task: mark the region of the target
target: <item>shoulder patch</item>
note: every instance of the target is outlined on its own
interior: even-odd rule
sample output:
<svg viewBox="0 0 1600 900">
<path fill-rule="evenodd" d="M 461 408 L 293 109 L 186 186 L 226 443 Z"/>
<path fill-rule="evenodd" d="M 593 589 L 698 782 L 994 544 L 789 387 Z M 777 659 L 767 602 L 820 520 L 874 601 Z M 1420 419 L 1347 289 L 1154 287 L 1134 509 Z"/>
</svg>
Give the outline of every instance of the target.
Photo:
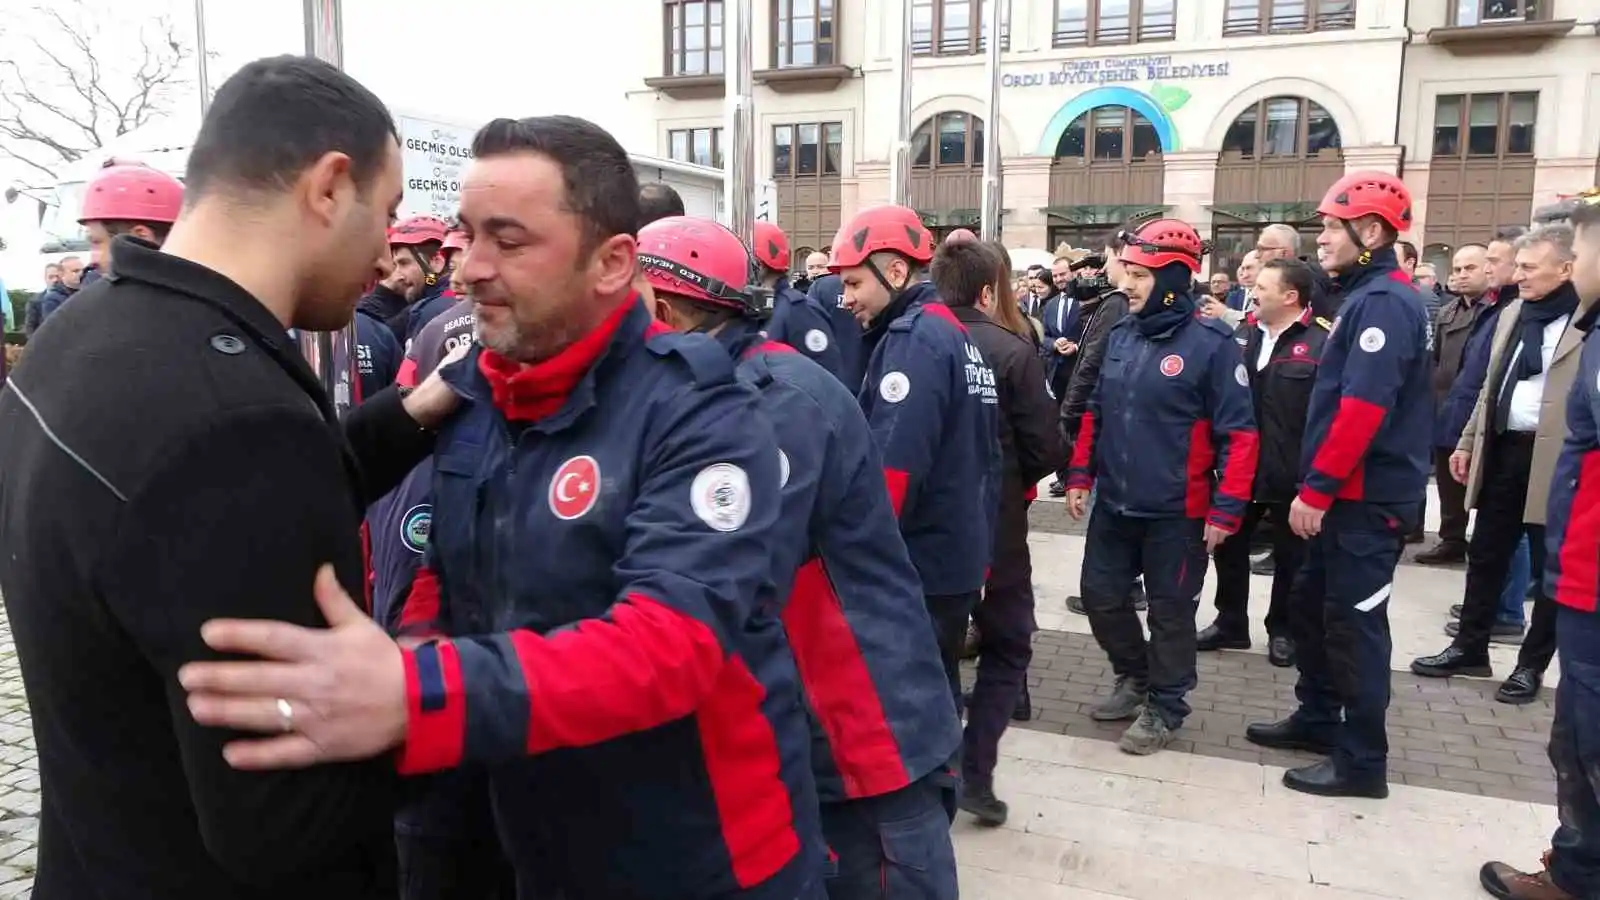
<svg viewBox="0 0 1600 900">
<path fill-rule="evenodd" d="M 741 467 L 727 463 L 716 463 L 703 468 L 694 478 L 690 490 L 691 509 L 706 525 L 719 532 L 734 532 L 744 525 L 751 509 L 751 494 L 748 476 Z"/>
<path fill-rule="evenodd" d="M 647 337 L 645 343 L 647 349 L 658 358 L 677 357 L 686 364 L 696 386 L 703 387 L 730 382 L 735 378 L 735 363 L 725 348 L 714 340 L 702 334 L 663 333 Z"/>
<path fill-rule="evenodd" d="M 406 512 L 402 520 L 400 534 L 403 545 L 413 553 L 421 554 L 425 551 L 431 526 L 431 504 L 419 504 Z"/>
<path fill-rule="evenodd" d="M 1381 350 L 1386 344 L 1386 336 L 1382 329 L 1372 325 L 1362 331 L 1358 339 L 1358 344 L 1363 351 L 1370 353 L 1375 353 Z"/>
<path fill-rule="evenodd" d="M 806 349 L 813 353 L 821 353 L 829 347 L 829 338 L 821 329 L 813 328 L 806 332 L 803 339 Z"/>
<path fill-rule="evenodd" d="M 902 371 L 892 371 L 885 374 L 879 382 L 879 392 L 882 399 L 889 403 L 898 403 L 906 399 L 911 388 L 910 380 Z"/>
<path fill-rule="evenodd" d="M 1319 316 L 1313 319 L 1314 323 L 1324 329 L 1324 330 L 1331 331 L 1333 326 L 1331 322 L 1327 319 Z"/>
</svg>

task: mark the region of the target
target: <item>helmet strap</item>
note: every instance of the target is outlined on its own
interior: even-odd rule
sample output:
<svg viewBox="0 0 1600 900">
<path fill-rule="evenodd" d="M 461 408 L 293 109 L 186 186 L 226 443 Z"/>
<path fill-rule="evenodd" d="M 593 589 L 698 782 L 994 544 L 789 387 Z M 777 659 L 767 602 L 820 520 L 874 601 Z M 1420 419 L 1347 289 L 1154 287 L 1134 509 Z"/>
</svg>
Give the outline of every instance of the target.
<svg viewBox="0 0 1600 900">
<path fill-rule="evenodd" d="M 406 248 L 425 275 L 424 281 L 427 286 L 435 286 L 439 280 L 439 273 L 432 268 L 429 260 L 424 257 L 413 244 Z"/>
<path fill-rule="evenodd" d="M 908 276 L 907 284 L 897 289 L 890 283 L 885 274 L 869 256 L 865 261 L 866 267 L 886 290 L 891 304 L 910 286 L 911 282 Z"/>
</svg>

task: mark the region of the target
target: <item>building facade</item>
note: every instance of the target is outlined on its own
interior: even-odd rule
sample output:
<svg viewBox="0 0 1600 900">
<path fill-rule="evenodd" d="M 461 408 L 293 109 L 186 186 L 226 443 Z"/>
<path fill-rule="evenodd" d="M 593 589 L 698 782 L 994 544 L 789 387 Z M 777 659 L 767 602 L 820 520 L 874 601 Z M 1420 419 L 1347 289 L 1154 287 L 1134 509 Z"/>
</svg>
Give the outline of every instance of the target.
<svg viewBox="0 0 1600 900">
<path fill-rule="evenodd" d="M 1215 264 L 1231 269 L 1265 222 L 1291 222 L 1314 232 L 1314 208 L 1327 186 L 1349 169 L 1378 169 L 1403 174 L 1417 195 L 1420 236 L 1436 254 L 1502 224 L 1527 223 L 1530 208 L 1593 182 L 1600 153 L 1600 0 L 1192 0 L 1010 0 L 1001 24 L 1002 90 L 996 122 L 985 122 L 987 0 L 903 0 L 913 4 L 913 122 L 911 202 L 935 233 L 977 225 L 985 132 L 996 128 L 1003 162 L 1003 241 L 1012 248 L 1082 244 L 1131 219 L 1167 214 L 1193 222 L 1216 243 Z M 777 182 L 779 219 L 797 248 L 822 248 L 855 209 L 887 200 L 899 91 L 893 64 L 901 33 L 901 0 L 755 0 L 756 175 Z M 647 60 L 629 104 L 657 129 L 658 154 L 720 166 L 723 140 L 722 7 L 720 0 L 637 0 L 660 9 L 658 55 Z"/>
</svg>

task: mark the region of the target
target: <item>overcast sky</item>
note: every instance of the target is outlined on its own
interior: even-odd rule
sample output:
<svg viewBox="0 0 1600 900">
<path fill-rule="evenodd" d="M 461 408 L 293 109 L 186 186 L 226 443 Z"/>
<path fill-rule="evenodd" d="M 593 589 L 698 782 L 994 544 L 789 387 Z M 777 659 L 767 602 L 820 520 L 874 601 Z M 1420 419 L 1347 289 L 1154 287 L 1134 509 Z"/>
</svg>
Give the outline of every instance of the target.
<svg viewBox="0 0 1600 900">
<path fill-rule="evenodd" d="M 636 123 L 627 116 L 624 93 L 637 66 L 607 64 L 606 58 L 619 53 L 650 52 L 651 23 L 639 20 L 641 4 L 633 0 L 343 0 L 345 68 L 397 110 L 474 124 L 499 115 L 528 115 L 563 112 L 586 116 L 612 130 L 630 150 L 654 153 L 652 123 Z M 165 14 L 171 20 L 180 40 L 192 49 L 196 43 L 195 0 L 0 0 L 0 58 L 28 59 L 32 39 L 69 54 L 57 30 L 30 11 L 44 1 L 70 15 L 80 6 L 94 16 L 96 56 L 109 72 L 105 79 L 113 96 L 126 96 L 128 67 L 139 65 L 141 33 L 153 34 L 152 23 Z M 305 50 L 301 0 L 204 0 L 208 71 L 213 90 L 244 63 L 263 56 Z M 33 267 L 22 245 L 38 243 L 28 231 L 22 204 L 0 207 L 0 232 L 13 247 L 0 260 L 0 277 Z M 192 66 L 185 83 L 174 90 L 166 105 L 185 127 L 199 119 L 198 81 Z M 14 184 L 41 185 L 50 180 L 0 154 L 0 189 Z M 64 97 L 62 90 L 42 81 L 33 87 L 41 94 Z M 29 149 L 28 154 L 44 160 L 49 154 Z"/>
</svg>

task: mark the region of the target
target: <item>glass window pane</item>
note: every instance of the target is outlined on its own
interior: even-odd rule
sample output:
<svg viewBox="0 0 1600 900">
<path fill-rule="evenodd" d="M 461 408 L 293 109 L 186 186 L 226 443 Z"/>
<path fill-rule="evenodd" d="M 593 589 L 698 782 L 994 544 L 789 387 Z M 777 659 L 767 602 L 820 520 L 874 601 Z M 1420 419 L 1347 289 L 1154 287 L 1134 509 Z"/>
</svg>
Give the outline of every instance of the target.
<svg viewBox="0 0 1600 900">
<path fill-rule="evenodd" d="M 1258 33 L 1260 29 L 1261 11 L 1262 0 L 1228 0 L 1225 13 L 1224 33 Z"/>
<path fill-rule="evenodd" d="M 831 123 L 825 126 L 825 152 L 823 174 L 836 175 L 842 171 L 842 125 L 835 123 Z"/>
<path fill-rule="evenodd" d="M 706 68 L 706 74 L 723 74 L 723 52 L 720 48 L 709 52 Z"/>
<path fill-rule="evenodd" d="M 1161 154 L 1161 147 L 1159 137 L 1152 123 L 1141 115 L 1134 113 L 1133 118 L 1131 159 L 1134 161 L 1158 159 Z"/>
<path fill-rule="evenodd" d="M 723 151 L 724 147 L 723 132 L 722 128 L 713 129 L 712 145 L 713 149 L 712 166 L 719 169 L 724 168 L 724 158 Z"/>
<path fill-rule="evenodd" d="M 711 166 L 711 133 L 709 129 L 695 129 L 692 133 L 693 146 L 692 151 L 692 161 L 697 164 Z"/>
<path fill-rule="evenodd" d="M 925 123 L 912 135 L 911 147 L 912 166 L 925 168 L 930 166 L 931 162 L 932 131 L 931 123 Z"/>
<path fill-rule="evenodd" d="M 941 33 L 939 37 L 939 47 L 941 51 L 960 51 L 969 47 L 972 39 L 971 28 L 971 0 L 942 0 L 942 11 L 943 19 Z"/>
<path fill-rule="evenodd" d="M 1433 143 L 1433 154 L 1439 156 L 1457 156 L 1460 152 L 1460 121 L 1462 109 L 1462 98 L 1458 95 L 1446 95 L 1437 97 Z"/>
<path fill-rule="evenodd" d="M 792 173 L 792 130 L 790 126 L 779 126 L 774 129 L 774 146 L 773 169 L 774 177 L 782 177 Z"/>
<path fill-rule="evenodd" d="M 1253 158 L 1255 153 L 1258 117 L 1258 107 L 1252 106 L 1239 115 L 1230 126 L 1225 134 L 1223 145 L 1224 152 L 1233 151 L 1240 153 L 1243 158 Z"/>
<path fill-rule="evenodd" d="M 1262 153 L 1264 157 L 1296 155 L 1300 100 L 1293 98 L 1271 98 L 1266 103 L 1266 122 L 1263 136 Z"/>
<path fill-rule="evenodd" d="M 687 132 L 679 130 L 669 132 L 670 148 L 669 154 L 671 158 L 682 161 L 691 161 L 689 146 L 689 136 Z"/>
<path fill-rule="evenodd" d="M 1321 150 L 1342 148 L 1342 140 L 1336 123 L 1330 114 L 1319 105 L 1308 101 L 1307 155 L 1315 157 Z"/>
<path fill-rule="evenodd" d="M 712 0 L 708 3 L 710 24 L 714 29 L 720 29 L 722 22 L 722 0 Z"/>
<path fill-rule="evenodd" d="M 1495 156 L 1499 150 L 1497 144 L 1500 110 L 1502 97 L 1498 95 L 1472 95 L 1470 102 L 1468 117 L 1467 152 L 1469 156 Z"/>
<path fill-rule="evenodd" d="M 939 116 L 939 144 L 938 165 L 963 166 L 967 161 L 967 117 L 960 113 L 948 113 Z"/>
<path fill-rule="evenodd" d="M 1088 17 L 1088 0 L 1057 0 L 1056 17 L 1054 32 L 1057 45 L 1069 45 L 1086 41 Z"/>
<path fill-rule="evenodd" d="M 1058 142 L 1055 154 L 1056 158 L 1065 158 L 1080 159 L 1085 156 L 1086 142 L 1086 122 L 1089 114 L 1084 114 L 1075 119 L 1067 126 Z"/>
<path fill-rule="evenodd" d="M 913 7 L 913 52 L 918 53 L 928 53 L 932 51 L 933 41 L 933 0 L 915 0 Z"/>
<path fill-rule="evenodd" d="M 820 162 L 820 148 L 819 144 L 820 128 L 817 124 L 804 124 L 797 127 L 797 158 L 796 169 L 798 175 L 814 175 L 818 173 Z"/>
<path fill-rule="evenodd" d="M 703 27 L 705 20 L 705 3 L 699 0 L 682 4 L 684 11 L 686 27 Z"/>
<path fill-rule="evenodd" d="M 1314 24 L 1317 29 L 1330 29 L 1349 28 L 1354 26 L 1354 0 L 1318 0 L 1316 8 L 1316 19 Z"/>
<path fill-rule="evenodd" d="M 1129 0 L 1101 0 L 1099 16 L 1096 29 L 1096 43 L 1125 43 L 1131 39 L 1131 24 Z"/>
<path fill-rule="evenodd" d="M 1124 149 L 1124 135 L 1128 111 L 1126 107 L 1115 106 L 1099 107 L 1093 112 L 1094 144 L 1093 157 L 1099 160 L 1121 160 L 1125 158 Z"/>
<path fill-rule="evenodd" d="M 1510 95 L 1508 118 L 1507 153 L 1525 155 L 1534 153 L 1534 141 L 1538 94 L 1534 92 L 1518 92 Z"/>
<path fill-rule="evenodd" d="M 1170 39 L 1175 36 L 1175 0 L 1144 0 L 1141 10 L 1141 19 L 1139 25 L 1138 38 L 1144 40 Z"/>
<path fill-rule="evenodd" d="M 970 119 L 972 128 L 971 135 L 972 143 L 971 162 L 972 166 L 981 166 L 984 160 L 984 147 L 985 135 L 982 121 L 974 117 Z"/>
<path fill-rule="evenodd" d="M 1277 32 L 1305 31 L 1308 26 L 1308 6 L 1311 0 L 1271 0 L 1270 19 L 1270 31 Z"/>
</svg>

